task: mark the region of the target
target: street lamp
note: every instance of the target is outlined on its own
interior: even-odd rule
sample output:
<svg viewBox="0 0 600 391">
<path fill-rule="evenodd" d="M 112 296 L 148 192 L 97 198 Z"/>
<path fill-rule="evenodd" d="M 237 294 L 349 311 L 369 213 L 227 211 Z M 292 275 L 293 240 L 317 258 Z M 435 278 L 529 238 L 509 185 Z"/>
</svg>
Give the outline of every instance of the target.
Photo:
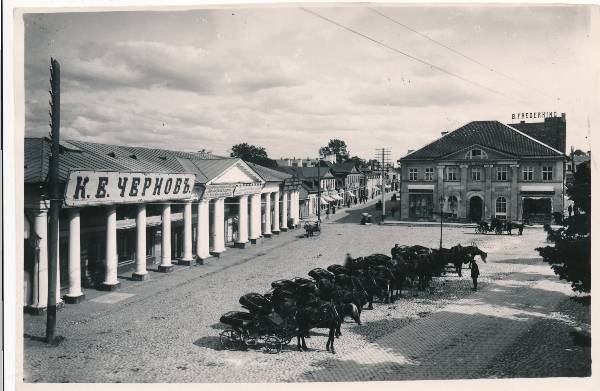
<svg viewBox="0 0 600 391">
<path fill-rule="evenodd" d="M 440 207 L 440 246 L 439 244 L 440 249 L 442 249 L 443 231 L 443 209 L 445 198 L 442 194 L 439 199 Z"/>
</svg>

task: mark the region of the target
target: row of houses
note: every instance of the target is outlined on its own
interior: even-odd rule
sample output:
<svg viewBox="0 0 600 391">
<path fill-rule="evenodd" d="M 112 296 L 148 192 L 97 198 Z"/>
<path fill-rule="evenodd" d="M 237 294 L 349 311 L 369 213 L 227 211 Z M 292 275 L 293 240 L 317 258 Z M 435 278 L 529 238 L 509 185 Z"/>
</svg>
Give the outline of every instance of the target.
<svg viewBox="0 0 600 391">
<path fill-rule="evenodd" d="M 381 172 L 358 164 L 352 161 L 341 163 L 336 163 L 326 160 L 320 160 L 313 167 L 296 165 L 297 166 L 282 166 L 277 169 L 295 177 L 299 182 L 300 205 L 300 218 L 311 218 L 317 215 L 317 210 L 330 210 L 355 205 L 361 200 L 373 199 L 378 196 L 384 191 L 389 191 L 392 187 L 381 174 Z"/>
<path fill-rule="evenodd" d="M 224 158 L 208 154 L 102 144 L 71 140 L 60 144 L 60 183 L 64 197 L 59 224 L 59 264 L 57 302 L 77 303 L 83 298 L 85 289 L 115 290 L 120 285 L 119 276 L 130 275 L 133 280 L 146 280 L 149 269 L 170 273 L 174 264 L 189 265 L 222 255 L 230 247 L 243 248 L 299 226 L 301 180 L 289 174 L 233 158 Z M 48 252 L 48 215 L 50 199 L 48 185 L 50 142 L 47 138 L 26 138 L 24 175 L 25 225 L 24 289 L 25 309 L 32 313 L 42 313 L 47 306 Z"/>
</svg>

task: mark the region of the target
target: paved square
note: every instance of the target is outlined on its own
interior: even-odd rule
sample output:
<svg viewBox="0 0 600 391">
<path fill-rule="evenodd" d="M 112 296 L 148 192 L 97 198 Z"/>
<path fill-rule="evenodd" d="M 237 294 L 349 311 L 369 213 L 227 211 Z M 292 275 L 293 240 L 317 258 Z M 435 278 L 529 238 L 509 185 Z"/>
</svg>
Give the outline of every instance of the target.
<svg viewBox="0 0 600 391">
<path fill-rule="evenodd" d="M 342 262 L 347 252 L 355 256 L 389 252 L 393 244 L 419 244 L 432 247 L 439 245 L 439 227 L 359 226 L 361 208 L 339 211 L 325 224 L 320 237 L 298 238 L 304 231 L 293 230 L 246 249 L 228 249 L 222 257 L 194 267 L 178 267 L 179 272 L 159 276 L 149 281 L 123 284 L 121 291 L 101 295 L 91 301 L 67 306 L 58 313 L 58 333 L 67 338 L 58 348 L 50 348 L 32 338 L 25 338 L 25 382 L 276 382 L 433 379 L 557 376 L 585 376 L 590 374 L 590 345 L 576 342 L 589 334 L 589 309 L 569 299 L 572 294 L 568 285 L 557 278 L 549 267 L 542 262 L 533 248 L 546 244 L 543 229 L 526 229 L 523 236 L 474 235 L 472 228 L 444 227 L 444 246 L 475 243 L 489 253 L 487 264 L 481 264 L 480 290 L 472 293 L 470 277 L 459 278 L 454 274 L 435 279 L 427 292 L 404 291 L 404 297 L 393 304 L 375 303 L 372 311 L 362 311 L 363 325 L 344 323 L 342 337 L 336 341 L 337 356 L 325 351 L 326 330 L 315 329 L 307 343 L 311 350 L 305 353 L 295 351 L 295 340 L 278 355 L 268 355 L 259 350 L 221 351 L 218 335 L 224 327 L 218 320 L 224 312 L 240 309 L 238 298 L 248 292 L 266 292 L 274 280 L 307 275 L 309 269 Z M 25 315 L 25 334 L 40 337 L 44 332 L 44 317 Z M 370 213 L 376 214 L 371 205 L 367 207 Z"/>
</svg>

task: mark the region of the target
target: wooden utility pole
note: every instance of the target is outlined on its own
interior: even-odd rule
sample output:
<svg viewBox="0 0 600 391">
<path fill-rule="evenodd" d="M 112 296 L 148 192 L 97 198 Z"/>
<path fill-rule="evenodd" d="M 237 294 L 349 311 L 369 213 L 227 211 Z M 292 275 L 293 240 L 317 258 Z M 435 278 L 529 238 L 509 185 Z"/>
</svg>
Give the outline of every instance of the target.
<svg viewBox="0 0 600 391">
<path fill-rule="evenodd" d="M 57 274 L 59 235 L 59 217 L 61 205 L 59 186 L 60 131 L 60 65 L 55 59 L 51 58 L 50 73 L 50 116 L 51 138 L 50 183 L 49 182 L 50 196 L 49 250 L 48 281 L 48 299 L 46 333 L 46 342 L 52 344 L 56 342 L 56 336 L 57 290 L 61 288 L 57 286 Z"/>
</svg>

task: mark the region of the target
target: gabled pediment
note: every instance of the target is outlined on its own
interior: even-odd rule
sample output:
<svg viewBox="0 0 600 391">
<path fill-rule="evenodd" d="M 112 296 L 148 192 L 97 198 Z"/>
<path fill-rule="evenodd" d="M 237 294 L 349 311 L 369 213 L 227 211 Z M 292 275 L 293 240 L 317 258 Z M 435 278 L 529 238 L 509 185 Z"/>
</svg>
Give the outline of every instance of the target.
<svg viewBox="0 0 600 391">
<path fill-rule="evenodd" d="M 221 174 L 214 178 L 210 183 L 213 184 L 237 184 L 242 183 L 246 184 L 251 183 L 264 183 L 264 180 L 246 164 L 240 160 L 233 165 L 227 169 Z"/>
<path fill-rule="evenodd" d="M 458 160 L 481 161 L 491 160 L 506 159 L 514 159 L 515 156 L 508 153 L 502 152 L 492 148 L 478 144 L 474 144 L 463 148 L 458 151 L 448 154 L 439 158 L 438 160 Z M 469 158 L 469 152 L 474 150 L 480 150 L 483 156 L 480 158 Z"/>
</svg>

